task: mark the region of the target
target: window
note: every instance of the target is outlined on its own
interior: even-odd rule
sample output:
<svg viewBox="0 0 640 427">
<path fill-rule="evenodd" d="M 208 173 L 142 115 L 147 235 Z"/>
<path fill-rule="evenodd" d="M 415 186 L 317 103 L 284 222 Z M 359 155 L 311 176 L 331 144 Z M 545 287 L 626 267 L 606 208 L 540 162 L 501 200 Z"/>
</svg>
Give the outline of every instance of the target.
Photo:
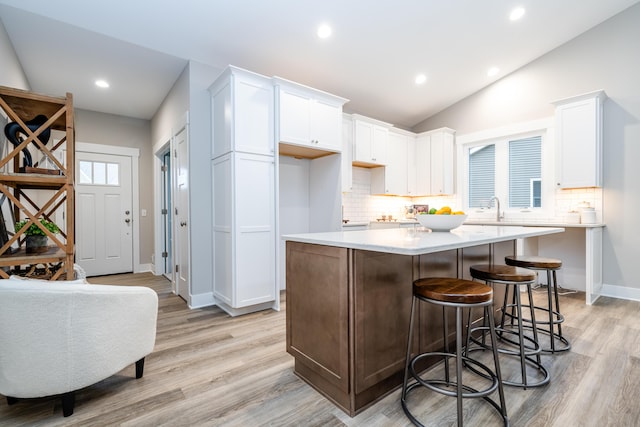
<svg viewBox="0 0 640 427">
<path fill-rule="evenodd" d="M 541 135 L 532 137 L 508 141 L 509 151 L 509 207 L 516 208 L 541 207 L 541 198 L 539 192 L 537 198 L 534 197 L 534 192 L 535 186 L 533 182 L 538 181 L 537 187 L 539 191 L 541 184 Z"/>
<path fill-rule="evenodd" d="M 553 141 L 551 129 L 553 118 L 506 126 L 502 128 L 490 129 L 457 137 L 458 153 L 460 201 L 463 207 L 470 210 L 472 214 L 480 209 L 494 206 L 491 202 L 492 197 L 497 196 L 500 200 L 503 209 L 520 212 L 525 210 L 537 215 L 544 216 L 555 210 L 555 199 Z"/>
<path fill-rule="evenodd" d="M 89 185 L 98 185 L 119 186 L 119 164 L 115 163 L 111 163 L 88 161 L 79 161 L 79 183 Z"/>
<path fill-rule="evenodd" d="M 495 195 L 495 144 L 471 148 L 469 151 L 469 207 L 487 207 L 491 197 Z"/>
</svg>

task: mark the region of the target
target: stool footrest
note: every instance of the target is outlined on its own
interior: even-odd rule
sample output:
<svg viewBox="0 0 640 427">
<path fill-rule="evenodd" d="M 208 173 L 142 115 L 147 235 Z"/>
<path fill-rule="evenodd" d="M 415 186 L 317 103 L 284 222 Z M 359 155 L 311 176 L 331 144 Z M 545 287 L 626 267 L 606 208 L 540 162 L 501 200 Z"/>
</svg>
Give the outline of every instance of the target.
<svg viewBox="0 0 640 427">
<path fill-rule="evenodd" d="M 565 318 L 561 313 L 551 310 L 552 314 L 557 318 L 553 322 L 554 325 L 560 324 L 564 322 Z M 510 313 L 505 310 L 502 316 L 506 316 L 512 319 L 516 319 L 518 318 L 515 314 Z M 544 307 L 534 306 L 534 309 L 542 311 L 549 313 L 549 309 Z M 548 325 L 549 321 L 540 320 L 536 319 L 536 324 Z M 531 319 L 527 318 L 522 318 L 522 322 L 531 324 L 532 323 Z M 517 306 L 514 304 L 507 304 L 506 308 L 513 308 Z M 530 305 L 520 305 L 524 309 L 529 309 Z"/>
<path fill-rule="evenodd" d="M 422 359 L 435 356 L 455 359 L 457 357 L 454 353 L 434 352 L 420 354 L 416 356 L 411 360 L 409 369 L 411 374 L 417 383 L 434 391 L 452 397 L 457 397 L 457 392 L 438 387 L 435 385 L 442 385 L 451 387 L 455 387 L 457 383 L 453 381 L 449 381 L 438 379 L 425 379 L 415 371 L 415 364 Z M 462 394 L 462 398 L 475 398 L 487 396 L 495 391 L 498 386 L 498 378 L 489 367 L 480 362 L 462 355 L 463 364 L 467 365 L 471 364 L 484 371 L 481 376 L 491 381 L 491 385 L 483 390 L 479 391 L 463 384 L 461 385 L 463 389 L 471 392 Z M 474 369 L 472 372 L 477 373 Z"/>
</svg>

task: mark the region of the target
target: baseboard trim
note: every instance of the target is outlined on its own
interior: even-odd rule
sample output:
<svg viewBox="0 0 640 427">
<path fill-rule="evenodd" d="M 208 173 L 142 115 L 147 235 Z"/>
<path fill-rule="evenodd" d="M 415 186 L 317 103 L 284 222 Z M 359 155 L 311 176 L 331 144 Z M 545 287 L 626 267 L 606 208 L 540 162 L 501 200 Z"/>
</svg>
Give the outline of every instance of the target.
<svg viewBox="0 0 640 427">
<path fill-rule="evenodd" d="M 640 289 L 621 286 L 617 286 L 613 285 L 603 284 L 602 290 L 600 296 L 610 297 L 619 299 L 635 301 L 640 301 Z"/>
<path fill-rule="evenodd" d="M 216 305 L 213 295 L 213 291 L 200 294 L 190 295 L 188 306 L 192 309 L 201 308 Z"/>
</svg>

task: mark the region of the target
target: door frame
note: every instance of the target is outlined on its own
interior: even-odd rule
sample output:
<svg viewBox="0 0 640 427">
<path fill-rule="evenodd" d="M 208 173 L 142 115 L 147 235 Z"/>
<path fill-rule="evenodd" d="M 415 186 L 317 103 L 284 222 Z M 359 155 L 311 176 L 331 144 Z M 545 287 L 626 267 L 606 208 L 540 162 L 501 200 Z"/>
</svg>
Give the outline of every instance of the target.
<svg viewBox="0 0 640 427">
<path fill-rule="evenodd" d="M 153 148 L 154 159 L 153 162 L 154 200 L 154 246 L 153 271 L 154 275 L 163 275 L 168 276 L 172 284 L 172 291 L 176 293 L 175 275 L 174 268 L 168 273 L 160 259 L 164 248 L 163 244 L 164 236 L 164 225 L 162 217 L 163 201 L 162 193 L 163 189 L 163 175 L 162 168 L 163 162 L 162 157 L 166 152 L 173 153 L 173 140 L 172 136 L 168 136 L 161 139 Z M 173 161 L 169 172 L 171 175 L 172 188 L 174 179 L 173 174 Z M 171 223 L 173 224 L 173 210 L 171 205 L 167 213 L 172 217 Z M 173 258 L 175 249 L 172 242 L 171 252 Z"/>
<path fill-rule="evenodd" d="M 132 238 L 133 273 L 137 273 L 150 270 L 149 266 L 143 267 L 140 263 L 140 248 L 139 239 L 140 235 L 139 218 L 139 162 L 140 150 L 136 148 L 124 147 L 90 143 L 80 142 L 76 141 L 75 146 L 76 152 L 83 152 L 88 153 L 114 155 L 130 157 L 131 161 L 131 170 L 132 186 L 131 190 L 132 202 L 133 233 Z"/>
<path fill-rule="evenodd" d="M 162 175 L 162 155 L 168 151 L 170 151 L 172 160 L 170 170 L 172 186 L 172 204 L 169 210 L 169 215 L 171 215 L 172 232 L 173 236 L 172 243 L 172 262 L 174 266 L 178 259 L 176 244 L 177 225 L 175 219 L 176 175 L 175 148 L 175 137 L 180 131 L 184 129 L 188 132 L 189 120 L 189 111 L 183 113 L 169 130 L 169 134 L 159 139 L 153 148 L 154 213 L 154 246 L 153 273 L 156 275 L 165 275 L 166 272 L 163 263 L 157 261 L 158 256 L 162 256 L 163 246 L 162 242 L 164 238 L 163 222 L 161 214 L 162 206 L 162 192 L 163 188 Z M 172 288 L 172 292 L 178 296 L 177 282 L 175 268 L 171 268 L 170 277 Z M 189 282 L 188 286 L 189 300 L 186 304 L 190 304 L 190 291 L 191 283 Z M 190 264 L 190 253 L 186 254 L 188 263 Z M 186 244 L 190 247 L 190 235 Z"/>
</svg>

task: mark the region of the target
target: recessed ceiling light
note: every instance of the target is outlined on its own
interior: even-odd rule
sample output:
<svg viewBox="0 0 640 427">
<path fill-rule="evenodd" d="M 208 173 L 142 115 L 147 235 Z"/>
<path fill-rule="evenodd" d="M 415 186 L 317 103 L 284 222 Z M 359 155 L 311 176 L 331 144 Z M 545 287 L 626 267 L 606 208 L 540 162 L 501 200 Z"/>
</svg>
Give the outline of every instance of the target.
<svg viewBox="0 0 640 427">
<path fill-rule="evenodd" d="M 95 85 L 101 88 L 107 88 L 110 86 L 108 82 L 104 80 L 100 79 L 99 79 L 95 81 Z"/>
<path fill-rule="evenodd" d="M 415 78 L 415 83 L 418 85 L 424 84 L 427 80 L 427 76 L 424 74 L 418 74 Z"/>
<path fill-rule="evenodd" d="M 511 21 L 515 21 L 520 19 L 525 13 L 525 9 L 522 7 L 518 7 L 514 9 L 511 12 L 509 17 Z"/>
<path fill-rule="evenodd" d="M 497 75 L 499 72 L 500 71 L 499 68 L 495 67 L 491 67 L 487 72 L 487 76 L 490 77 Z"/>
<path fill-rule="evenodd" d="M 327 24 L 321 24 L 318 28 L 317 33 L 318 37 L 323 39 L 326 38 L 330 37 L 332 33 L 332 28 Z"/>
</svg>

